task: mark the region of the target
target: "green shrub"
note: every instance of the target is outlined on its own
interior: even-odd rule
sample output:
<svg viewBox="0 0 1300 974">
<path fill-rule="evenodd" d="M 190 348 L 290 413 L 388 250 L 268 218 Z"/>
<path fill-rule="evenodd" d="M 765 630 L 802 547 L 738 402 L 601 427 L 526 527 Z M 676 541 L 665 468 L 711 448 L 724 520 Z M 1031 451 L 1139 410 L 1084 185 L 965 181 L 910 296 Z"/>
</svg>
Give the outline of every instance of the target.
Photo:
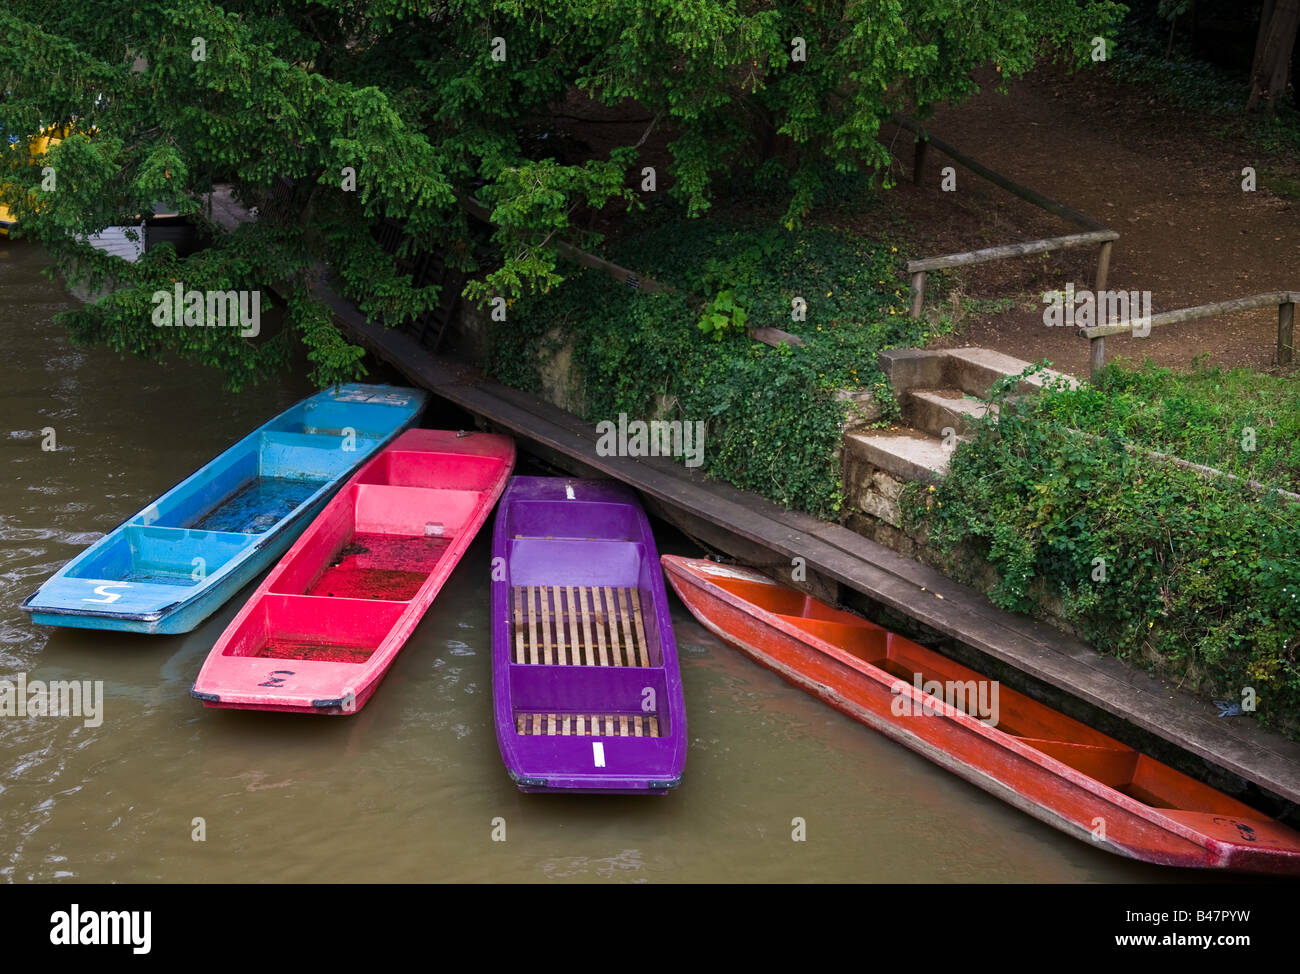
<svg viewBox="0 0 1300 974">
<path fill-rule="evenodd" d="M 999 576 L 989 597 L 1004 609 L 1036 611 L 1041 594 L 1059 595 L 1065 616 L 1099 650 L 1143 663 L 1216 697 L 1241 702 L 1244 688 L 1254 688 L 1260 719 L 1276 722 L 1294 737 L 1300 728 L 1300 669 L 1295 656 L 1300 637 L 1300 507 L 1234 479 L 1211 478 L 1150 454 L 1151 447 L 1228 467 L 1241 451 L 1223 445 L 1243 427 L 1269 414 L 1285 430 L 1298 420 L 1295 398 L 1261 413 L 1273 392 L 1272 380 L 1257 375 L 1247 396 L 1245 374 L 1203 371 L 1189 377 L 1150 367 L 1129 371 L 1112 367 L 1096 387 L 1049 390 L 1038 398 L 1008 397 L 1011 382 L 994 389 L 1000 415 L 955 451 L 945 482 L 934 491 L 911 490 L 910 526 L 926 525 L 935 548 L 949 554 L 955 575 L 973 554 L 990 562 Z M 1240 462 L 1239 470 L 1294 484 L 1295 470 L 1288 451 L 1280 448 Z"/>
<path fill-rule="evenodd" d="M 608 258 L 675 289 L 650 293 L 626 288 L 599 271 L 580 272 L 558 288 L 521 301 L 493 334 L 489 368 L 503 383 L 535 391 L 542 387 L 540 364 L 562 347 L 571 347 L 577 399 L 588 421 L 655 416 L 707 422 L 704 471 L 784 505 L 834 519 L 841 507 L 838 450 L 845 409 L 834 393 L 843 388 L 872 388 L 887 408 L 893 408 L 886 381 L 876 362 L 880 349 L 922 343 L 930 326 L 907 317 L 904 264 L 897 247 L 821 228 L 797 231 L 695 220 L 651 228 L 625 240 L 609 253 Z M 808 344 L 774 348 L 747 338 L 744 327 L 776 327 L 802 336 Z M 796 296 L 806 301 L 806 320 L 791 320 Z M 701 329 L 702 320 L 715 313 L 726 319 Z"/>
</svg>

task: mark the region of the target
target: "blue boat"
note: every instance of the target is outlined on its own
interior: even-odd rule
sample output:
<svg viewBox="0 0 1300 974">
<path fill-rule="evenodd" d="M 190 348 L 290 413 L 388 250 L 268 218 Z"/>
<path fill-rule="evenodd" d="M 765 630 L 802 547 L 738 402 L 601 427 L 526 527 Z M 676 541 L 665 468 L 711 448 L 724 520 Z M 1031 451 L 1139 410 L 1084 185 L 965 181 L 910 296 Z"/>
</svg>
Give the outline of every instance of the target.
<svg viewBox="0 0 1300 974">
<path fill-rule="evenodd" d="M 391 386 L 348 384 L 310 396 L 254 431 L 68 562 L 21 605 L 37 624 L 176 635 L 190 631 L 280 557 L 316 516 L 339 486 L 368 458 L 416 420 L 427 399 L 425 391 Z"/>
</svg>

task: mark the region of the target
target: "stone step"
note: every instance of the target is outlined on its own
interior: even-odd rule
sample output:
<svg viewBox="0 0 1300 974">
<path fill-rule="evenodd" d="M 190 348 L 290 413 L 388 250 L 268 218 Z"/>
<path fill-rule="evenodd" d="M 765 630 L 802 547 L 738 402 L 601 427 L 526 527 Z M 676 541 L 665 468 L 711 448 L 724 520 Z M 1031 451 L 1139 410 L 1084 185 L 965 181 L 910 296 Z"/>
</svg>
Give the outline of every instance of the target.
<svg viewBox="0 0 1300 974">
<path fill-rule="evenodd" d="M 894 427 L 887 430 L 845 433 L 843 437 L 843 482 L 847 506 L 850 514 L 865 514 L 897 529 L 902 529 L 903 517 L 899 502 L 900 493 L 907 483 L 937 484 L 946 475 L 951 451 L 940 438 L 910 427 Z"/>
<path fill-rule="evenodd" d="M 870 426 L 883 416 L 884 411 L 871 389 L 840 389 L 835 395 L 835 399 L 844 405 L 844 417 L 843 432 Z"/>
<path fill-rule="evenodd" d="M 906 424 L 918 430 L 944 438 L 948 429 L 960 436 L 973 434 L 978 425 L 977 420 L 985 415 L 991 408 L 996 416 L 996 408 L 958 389 L 913 388 L 908 390 L 902 398 L 902 418 Z"/>
<path fill-rule="evenodd" d="M 902 401 L 906 392 L 914 388 L 950 388 L 981 397 L 986 396 L 993 383 L 1006 376 L 1018 375 L 1032 364 L 986 348 L 971 347 L 939 350 L 913 349 L 888 349 L 878 355 L 879 366 L 886 374 L 897 397 Z M 1019 392 L 1032 393 L 1050 379 L 1058 378 L 1074 387 L 1080 382 L 1072 376 L 1051 369 L 1019 382 Z"/>
<path fill-rule="evenodd" d="M 1017 375 L 1033 364 L 987 348 L 971 347 L 945 350 L 949 365 L 949 372 L 954 386 L 967 393 L 982 397 L 986 396 L 994 383 L 1007 376 Z M 1070 375 L 1051 369 L 1041 371 L 1018 383 L 1020 393 L 1032 393 L 1052 379 L 1060 379 L 1072 388 L 1079 385 L 1079 380 Z"/>
<path fill-rule="evenodd" d="M 895 427 L 890 429 L 867 432 L 851 432 L 844 434 L 843 444 L 846 463 L 853 465 L 866 464 L 891 476 L 900 481 L 913 481 L 937 484 L 946 474 L 951 451 L 940 438 L 913 428 Z"/>
<path fill-rule="evenodd" d="M 849 422 L 842 437 L 843 480 L 846 503 L 851 514 L 864 514 L 896 529 L 902 529 L 902 514 L 897 498 L 907 482 L 936 485 L 946 476 L 953 447 L 975 433 L 979 419 L 995 408 L 984 401 L 991 386 L 1003 377 L 1020 375 L 1031 364 L 983 347 L 939 350 L 891 349 L 880 353 L 879 363 L 888 377 L 901 410 L 903 425 L 884 430 L 853 429 Z M 1076 386 L 1075 378 L 1048 370 L 1019 382 L 1013 400 L 1030 394 L 1055 377 Z"/>
<path fill-rule="evenodd" d="M 913 348 L 898 348 L 884 350 L 878 354 L 878 364 L 888 379 L 896 397 L 901 400 L 908 389 L 916 387 L 940 387 L 951 384 L 948 377 L 948 360 L 945 352 Z"/>
</svg>

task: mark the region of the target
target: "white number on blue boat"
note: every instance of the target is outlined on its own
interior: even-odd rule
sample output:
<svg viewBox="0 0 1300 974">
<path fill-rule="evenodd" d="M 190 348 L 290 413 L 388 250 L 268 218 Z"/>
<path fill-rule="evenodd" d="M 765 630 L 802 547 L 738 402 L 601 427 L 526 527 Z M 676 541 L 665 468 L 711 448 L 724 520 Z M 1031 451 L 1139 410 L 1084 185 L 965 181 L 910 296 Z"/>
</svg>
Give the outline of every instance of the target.
<svg viewBox="0 0 1300 974">
<path fill-rule="evenodd" d="M 93 591 L 104 598 L 83 598 L 83 602 L 106 604 L 114 602 L 121 598 L 122 593 L 105 591 L 111 588 L 130 588 L 129 583 L 103 583 L 96 586 Z"/>
</svg>

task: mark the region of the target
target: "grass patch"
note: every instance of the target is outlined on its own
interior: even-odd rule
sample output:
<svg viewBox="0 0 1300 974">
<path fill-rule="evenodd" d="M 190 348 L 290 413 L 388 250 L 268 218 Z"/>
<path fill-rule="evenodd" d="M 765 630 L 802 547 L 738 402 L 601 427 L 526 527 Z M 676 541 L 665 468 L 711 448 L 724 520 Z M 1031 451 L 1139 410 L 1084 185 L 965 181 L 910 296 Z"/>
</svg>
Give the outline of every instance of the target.
<svg viewBox="0 0 1300 974">
<path fill-rule="evenodd" d="M 1118 436 L 1128 443 L 1163 452 L 1283 489 L 1300 492 L 1300 403 L 1293 378 L 1266 375 L 1243 368 L 1226 370 L 1201 366 L 1186 374 L 1146 362 L 1138 367 L 1112 363 L 1090 384 L 1057 393 L 1043 404 L 1047 415 L 1060 424 L 1102 435 Z"/>
<path fill-rule="evenodd" d="M 1300 199 L 1300 179 L 1295 178 L 1275 171 L 1266 169 L 1260 171 L 1258 179 L 1259 188 L 1281 198 L 1295 201 Z"/>
</svg>

